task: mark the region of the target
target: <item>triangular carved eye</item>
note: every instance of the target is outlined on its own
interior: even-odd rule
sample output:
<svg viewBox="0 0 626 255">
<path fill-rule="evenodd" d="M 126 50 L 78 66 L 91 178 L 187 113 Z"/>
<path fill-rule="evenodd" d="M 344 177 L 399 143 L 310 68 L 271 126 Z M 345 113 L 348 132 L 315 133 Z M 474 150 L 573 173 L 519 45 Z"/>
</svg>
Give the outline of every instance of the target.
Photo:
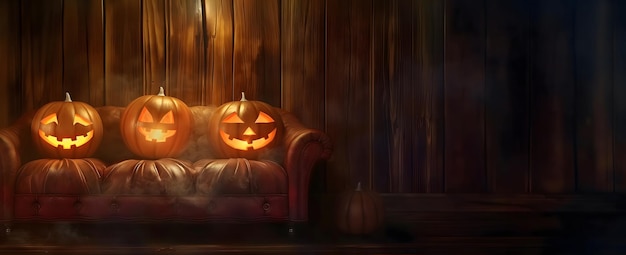
<svg viewBox="0 0 626 255">
<path fill-rule="evenodd" d="M 53 122 L 58 124 L 57 115 L 54 113 L 52 113 L 41 120 L 40 123 L 46 125 L 44 124 L 48 124 L 53 123 Z"/>
<path fill-rule="evenodd" d="M 223 123 L 244 123 L 244 121 L 240 118 L 236 112 L 233 112 L 225 118 L 224 117 Z"/>
<path fill-rule="evenodd" d="M 256 119 L 255 123 L 273 123 L 274 121 L 274 119 L 267 114 L 261 111 L 260 111 L 257 119 Z"/>
<path fill-rule="evenodd" d="M 153 118 L 150 112 L 144 107 L 143 108 L 139 116 L 138 121 L 142 122 L 146 122 L 150 123 L 154 122 Z"/>
<path fill-rule="evenodd" d="M 165 124 L 174 124 L 174 117 L 172 111 L 170 111 L 164 115 L 161 120 L 160 123 Z"/>
<path fill-rule="evenodd" d="M 85 119 L 81 116 L 79 115 L 75 115 L 74 120 L 74 125 L 78 123 L 79 124 L 83 126 L 88 126 L 92 124 L 91 122 Z"/>
</svg>

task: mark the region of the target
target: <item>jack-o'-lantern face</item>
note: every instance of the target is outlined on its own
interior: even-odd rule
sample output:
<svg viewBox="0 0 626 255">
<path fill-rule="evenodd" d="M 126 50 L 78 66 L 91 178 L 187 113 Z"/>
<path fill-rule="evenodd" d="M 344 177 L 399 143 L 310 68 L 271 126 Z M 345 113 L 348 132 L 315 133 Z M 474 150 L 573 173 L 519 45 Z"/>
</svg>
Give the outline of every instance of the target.
<svg viewBox="0 0 626 255">
<path fill-rule="evenodd" d="M 248 123 L 241 118 L 236 111 L 230 114 L 222 120 L 222 124 L 219 131 L 221 137 L 225 144 L 237 150 L 254 150 L 262 148 L 266 146 L 272 142 L 276 136 L 277 131 L 274 119 L 270 116 L 262 111 L 259 111 L 257 117 L 252 123 Z"/>
<path fill-rule="evenodd" d="M 154 118 L 150 112 L 146 107 L 143 107 L 141 112 L 138 118 L 137 128 L 138 132 L 144 136 L 146 141 L 153 141 L 158 143 L 165 142 L 167 138 L 174 136 L 176 133 L 174 116 L 171 110 L 161 117 L 161 118 L 158 122 L 154 121 Z"/>
<path fill-rule="evenodd" d="M 78 115 L 74 115 L 72 122 L 59 123 L 56 113 L 52 113 L 41 120 L 41 126 L 38 132 L 40 138 L 47 143 L 55 147 L 61 147 L 64 149 L 71 149 L 73 145 L 75 148 L 83 146 L 93 138 L 94 132 L 92 128 L 91 129 L 92 122 Z M 68 129 L 75 130 L 70 136 L 57 136 L 54 131 L 58 128 L 59 130 L 64 129 Z M 76 132 L 76 130 L 84 130 L 80 131 Z M 64 127 L 69 126 L 71 127 Z"/>
<path fill-rule="evenodd" d="M 125 143 L 131 152 L 144 158 L 155 159 L 171 157 L 176 157 L 186 148 L 191 132 L 193 124 L 192 113 L 186 104 L 179 99 L 174 97 L 166 96 L 162 87 L 157 95 L 147 95 L 137 98 L 128 104 L 121 117 L 120 121 L 121 135 Z"/>
<path fill-rule="evenodd" d="M 87 104 L 82 102 L 73 102 L 70 97 L 69 93 L 66 93 L 66 101 L 52 102 L 41 107 L 35 114 L 31 122 L 31 134 L 39 151 L 49 157 L 58 158 L 82 158 L 91 156 L 97 149 L 103 136 L 103 128 L 101 119 L 98 113 L 94 108 Z"/>
<path fill-rule="evenodd" d="M 264 155 L 280 144 L 284 130 L 284 125 L 280 114 L 275 108 L 268 104 L 261 101 L 249 101 L 245 98 L 245 94 L 242 92 L 241 100 L 228 102 L 221 105 L 216 109 L 209 122 L 209 127 L 207 135 L 209 142 L 219 156 L 234 158 L 236 157 L 241 158 L 254 159 Z"/>
</svg>

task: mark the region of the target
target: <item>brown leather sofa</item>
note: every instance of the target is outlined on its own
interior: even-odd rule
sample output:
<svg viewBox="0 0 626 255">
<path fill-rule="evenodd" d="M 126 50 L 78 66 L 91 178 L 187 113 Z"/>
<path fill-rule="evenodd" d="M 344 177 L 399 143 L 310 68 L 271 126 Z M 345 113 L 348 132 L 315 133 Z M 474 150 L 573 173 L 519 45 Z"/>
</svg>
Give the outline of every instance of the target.
<svg viewBox="0 0 626 255">
<path fill-rule="evenodd" d="M 128 182 L 136 172 L 120 170 L 113 176 L 116 164 L 128 160 L 147 169 L 160 167 L 155 161 L 139 158 L 129 151 L 121 138 L 119 124 L 124 107 L 103 106 L 96 109 L 101 117 L 104 129 L 103 139 L 96 153 L 90 157 L 106 164 L 106 170 L 97 172 L 97 179 L 87 178 L 79 171 L 49 171 L 48 175 L 56 175 L 56 182 L 37 180 L 29 173 L 21 170 L 23 165 L 38 160 L 45 161 L 36 149 L 30 134 L 30 124 L 34 113 L 26 114 L 10 127 L 0 130 L 0 168 L 2 220 L 8 233 L 13 222 L 100 222 L 104 221 L 139 222 L 181 221 L 186 222 L 303 222 L 308 220 L 308 198 L 309 180 L 312 169 L 318 161 L 328 159 L 332 151 L 330 140 L 323 132 L 305 127 L 293 114 L 277 108 L 282 118 L 285 130 L 282 142 L 256 159 L 230 158 L 216 157 L 205 134 L 209 120 L 216 108 L 209 106 L 190 106 L 194 121 L 188 146 L 181 155 L 174 159 L 162 159 L 185 169 L 183 176 L 177 176 L 179 188 L 164 188 L 164 182 Z M 145 176 L 160 179 L 146 171 Z M 89 189 L 80 188 L 89 185 Z M 84 190 L 79 193 L 72 190 Z"/>
</svg>

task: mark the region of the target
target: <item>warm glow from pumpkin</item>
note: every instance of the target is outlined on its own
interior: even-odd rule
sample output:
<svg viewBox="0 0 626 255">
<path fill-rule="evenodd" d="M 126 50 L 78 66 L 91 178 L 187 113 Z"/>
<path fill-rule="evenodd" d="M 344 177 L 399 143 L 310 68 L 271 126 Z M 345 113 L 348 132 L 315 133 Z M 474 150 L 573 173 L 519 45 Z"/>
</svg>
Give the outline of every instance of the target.
<svg viewBox="0 0 626 255">
<path fill-rule="evenodd" d="M 168 138 L 173 136 L 176 134 L 176 130 L 161 129 L 145 127 L 146 126 L 138 126 L 137 128 L 138 132 L 144 136 L 146 141 L 153 141 L 158 143 L 165 142 Z M 149 124 L 154 122 L 152 114 L 144 107 L 141 112 L 138 119 L 139 122 Z M 162 124 L 175 124 L 173 113 L 171 110 L 162 117 L 159 123 Z"/>
<path fill-rule="evenodd" d="M 75 147 L 79 147 L 89 142 L 93 137 L 93 130 L 89 131 L 84 135 L 81 135 L 73 137 L 61 138 L 60 142 L 58 137 L 53 135 L 48 135 L 43 131 L 39 129 L 39 137 L 47 143 L 55 147 L 62 146 L 63 149 L 71 149 L 73 144 Z M 40 122 L 45 125 L 52 123 L 58 123 L 57 115 L 53 113 L 43 118 Z M 87 120 L 79 115 L 74 115 L 74 119 L 73 124 L 79 124 L 83 126 L 88 126 L 93 123 Z"/>
<path fill-rule="evenodd" d="M 243 140 L 232 137 L 225 133 L 224 131 L 220 130 L 220 135 L 223 141 L 229 146 L 235 149 L 242 150 L 254 150 L 262 148 L 266 146 L 271 143 L 274 139 L 278 130 L 274 129 L 268 135 L 266 139 L 265 137 L 248 141 Z"/>
</svg>

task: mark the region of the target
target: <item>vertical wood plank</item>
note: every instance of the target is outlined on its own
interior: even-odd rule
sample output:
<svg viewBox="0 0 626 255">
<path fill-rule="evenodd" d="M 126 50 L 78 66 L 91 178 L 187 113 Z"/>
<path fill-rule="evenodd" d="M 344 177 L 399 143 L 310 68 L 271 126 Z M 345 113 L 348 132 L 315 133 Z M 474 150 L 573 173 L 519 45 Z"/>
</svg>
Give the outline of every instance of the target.
<svg viewBox="0 0 626 255">
<path fill-rule="evenodd" d="M 143 64 L 144 68 L 143 87 L 144 89 L 143 94 L 154 94 L 158 93 L 160 87 L 165 87 L 170 83 L 166 83 L 166 37 L 167 29 L 166 21 L 165 0 L 143 0 L 142 13 L 143 55 Z M 171 91 L 167 90 L 166 93 L 169 95 Z"/>
<path fill-rule="evenodd" d="M 416 82 L 412 101 L 416 110 L 417 122 L 410 124 L 409 131 L 413 125 L 418 127 L 413 143 L 416 148 L 413 157 L 413 171 L 417 172 L 414 177 L 412 192 L 443 192 L 444 185 L 443 158 L 443 83 L 444 49 L 444 1 L 436 0 L 413 1 L 413 20 L 418 23 L 413 25 L 413 62 L 418 63 L 418 69 L 413 74 L 413 78 Z"/>
<path fill-rule="evenodd" d="M 536 0 L 532 2 L 531 24 L 532 28 L 531 43 L 531 144 L 531 186 L 532 192 L 541 193 L 552 193 L 573 192 L 575 187 L 574 148 L 574 110 L 574 34 L 572 21 L 574 17 L 573 1 L 565 0 Z"/>
<path fill-rule="evenodd" d="M 485 119 L 484 113 L 485 65 L 485 22 L 484 17 L 485 9 L 484 0 L 446 0 L 446 22 L 445 61 L 445 157 L 445 192 L 481 192 L 486 190 L 484 129 Z"/>
<path fill-rule="evenodd" d="M 232 0 L 205 0 L 205 35 L 208 37 L 205 39 L 206 47 L 205 51 L 206 67 L 204 75 L 206 93 L 205 97 L 208 105 L 219 105 L 234 100 L 233 93 L 233 17 L 233 4 Z"/>
<path fill-rule="evenodd" d="M 486 0 L 486 83 L 485 87 L 486 101 L 485 119 L 486 157 L 486 164 L 490 191 L 496 193 L 522 193 L 528 191 L 529 163 L 529 78 L 529 51 L 529 19 L 528 2 L 524 0 L 510 0 L 506 1 L 492 0 Z"/>
<path fill-rule="evenodd" d="M 371 34 L 372 6 L 371 1 L 356 0 L 328 1 L 327 6 L 326 100 L 326 131 L 334 145 L 333 157 L 329 159 L 328 184 L 329 191 L 339 191 L 349 187 L 353 189 L 360 180 L 364 187 L 370 187 L 370 124 L 370 116 L 371 50 Z"/>
<path fill-rule="evenodd" d="M 414 97 L 413 90 L 421 84 L 414 79 L 413 75 L 418 69 L 417 61 L 413 60 L 413 27 L 414 23 L 412 4 L 412 0 L 374 0 L 373 7 L 374 12 L 373 31 L 373 79 L 374 79 L 371 104 L 373 129 L 371 138 L 373 143 L 372 156 L 373 187 L 379 192 L 410 192 L 413 178 L 417 171 L 422 171 L 413 165 L 413 158 L 418 156 L 415 150 L 414 139 L 417 129 L 423 128 L 415 125 L 420 117 L 417 112 L 416 103 L 419 99 Z"/>
<path fill-rule="evenodd" d="M 22 97 L 24 98 L 22 109 L 26 110 L 40 107 L 48 102 L 62 100 L 64 99 L 63 82 L 63 47 L 62 43 L 63 39 L 62 35 L 63 21 L 63 0 L 28 0 L 26 1 L 21 1 L 22 43 Z"/>
<path fill-rule="evenodd" d="M 614 179 L 614 192 L 626 192 L 626 158 L 620 155 L 626 155 L 626 99 L 626 68 L 626 40 L 626 15 L 622 15 L 626 12 L 626 1 L 614 0 L 612 2 L 613 32 L 614 36 L 612 48 L 614 61 L 612 69 L 613 71 L 613 96 L 612 98 L 614 110 L 613 114 L 614 124 Z"/>
<path fill-rule="evenodd" d="M 21 74 L 20 55 L 20 1 L 0 1 L 0 36 L 0 56 L 3 56 L 3 60 L 0 64 L 0 128 L 8 127 L 18 118 L 22 111 L 20 94 L 21 96 L 20 72 Z"/>
<path fill-rule="evenodd" d="M 277 107 L 281 107 L 280 52 L 280 19 L 279 0 L 234 0 L 234 88 L 235 100 L 240 100 L 240 92 L 245 92 L 248 99 L 262 101 Z"/>
<path fill-rule="evenodd" d="M 102 0 L 63 0 L 63 90 L 71 92 L 73 100 L 86 102 L 94 106 L 98 106 L 103 105 L 104 101 L 102 94 L 104 83 L 103 35 L 102 4 Z"/>
<path fill-rule="evenodd" d="M 204 52 L 204 46 L 203 7 L 201 0 L 165 0 L 168 4 L 168 23 L 167 72 L 168 76 L 167 81 L 168 94 L 180 99 L 190 106 L 199 105 L 203 105 L 205 101 L 204 95 L 206 94 L 204 86 L 203 73 L 205 71 Z"/>
<path fill-rule="evenodd" d="M 612 113 L 613 107 L 612 92 L 612 53 L 613 34 L 610 0 L 578 0 L 576 3 L 575 38 L 576 58 L 575 62 L 576 84 L 576 127 L 577 191 L 588 192 L 613 191 L 613 155 L 612 144 L 613 134 Z"/>
<path fill-rule="evenodd" d="M 325 14 L 325 2 L 318 0 L 283 0 L 281 8 L 281 51 L 282 93 L 282 107 L 286 110 L 293 112 L 306 126 L 319 129 L 324 129 L 324 91 L 325 87 L 324 80 Z"/>
<path fill-rule="evenodd" d="M 125 106 L 136 98 L 144 94 L 143 83 L 143 72 L 142 25 L 141 12 L 142 10 L 141 1 L 111 0 L 104 0 L 105 26 L 105 104 L 115 106 Z"/>
</svg>

